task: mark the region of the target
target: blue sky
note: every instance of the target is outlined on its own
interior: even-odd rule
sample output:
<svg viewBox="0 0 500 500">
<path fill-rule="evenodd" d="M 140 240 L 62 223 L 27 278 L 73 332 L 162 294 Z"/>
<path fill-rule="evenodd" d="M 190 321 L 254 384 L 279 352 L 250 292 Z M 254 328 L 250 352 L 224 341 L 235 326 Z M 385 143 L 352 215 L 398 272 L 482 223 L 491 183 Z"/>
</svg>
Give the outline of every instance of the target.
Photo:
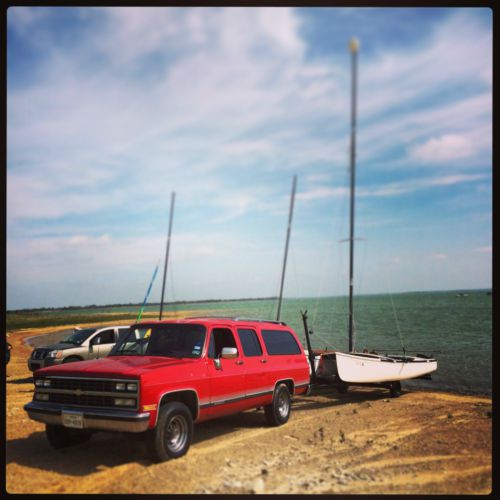
<svg viewBox="0 0 500 500">
<path fill-rule="evenodd" d="M 166 301 L 269 296 L 278 294 L 292 177 L 299 176 L 284 297 L 319 296 L 347 293 L 348 246 L 338 242 L 348 236 L 348 188 L 350 101 L 350 56 L 346 46 L 353 35 L 360 40 L 359 66 L 356 207 L 356 243 L 355 293 L 369 293 L 491 287 L 492 262 L 492 11 L 485 8 L 90 8 L 10 7 L 7 18 L 7 309 L 142 301 L 156 263 L 163 265 L 171 191 L 177 192 Z M 160 272 L 149 299 L 158 302 L 161 292 Z"/>
</svg>

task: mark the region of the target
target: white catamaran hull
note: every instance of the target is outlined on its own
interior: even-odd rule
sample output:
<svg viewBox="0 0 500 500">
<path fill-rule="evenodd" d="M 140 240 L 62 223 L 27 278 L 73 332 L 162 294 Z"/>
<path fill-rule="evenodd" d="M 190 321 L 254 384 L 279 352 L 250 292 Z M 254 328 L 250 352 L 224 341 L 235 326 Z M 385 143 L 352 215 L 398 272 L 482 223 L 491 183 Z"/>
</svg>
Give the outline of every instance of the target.
<svg viewBox="0 0 500 500">
<path fill-rule="evenodd" d="M 370 383 L 389 382 L 405 380 L 416 378 L 429 374 L 437 369 L 437 361 L 433 359 L 405 356 L 385 356 L 370 354 L 354 354 L 337 352 L 335 354 L 338 374 L 340 379 L 345 382 L 356 383 Z"/>
</svg>

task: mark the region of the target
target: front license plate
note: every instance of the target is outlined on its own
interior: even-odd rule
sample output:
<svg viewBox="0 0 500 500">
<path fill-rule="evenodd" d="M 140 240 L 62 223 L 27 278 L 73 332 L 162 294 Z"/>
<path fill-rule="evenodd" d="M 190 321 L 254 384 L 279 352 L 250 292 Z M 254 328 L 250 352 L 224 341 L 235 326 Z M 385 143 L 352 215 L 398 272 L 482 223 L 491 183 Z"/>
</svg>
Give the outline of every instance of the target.
<svg viewBox="0 0 500 500">
<path fill-rule="evenodd" d="M 62 412 L 62 422 L 65 427 L 68 427 L 82 429 L 83 427 L 83 414 L 79 413 L 72 413 Z"/>
</svg>

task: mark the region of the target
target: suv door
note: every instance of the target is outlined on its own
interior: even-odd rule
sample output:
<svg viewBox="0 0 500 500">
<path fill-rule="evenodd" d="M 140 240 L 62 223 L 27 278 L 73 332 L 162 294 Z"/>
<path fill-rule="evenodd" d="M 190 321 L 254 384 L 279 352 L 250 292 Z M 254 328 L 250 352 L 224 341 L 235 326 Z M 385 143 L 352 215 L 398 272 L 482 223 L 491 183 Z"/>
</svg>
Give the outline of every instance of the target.
<svg viewBox="0 0 500 500">
<path fill-rule="evenodd" d="M 246 408 L 245 393 L 245 369 L 243 360 L 241 354 L 241 348 L 235 338 L 233 331 L 228 327 L 223 327 L 213 326 L 210 332 L 209 344 L 207 356 L 207 367 L 210 386 L 210 403 L 209 414 L 220 416 L 241 411 Z M 238 351 L 236 358 L 230 359 L 225 359 L 221 357 L 223 347 L 235 347 Z"/>
<path fill-rule="evenodd" d="M 245 379 L 246 396 L 253 405 L 258 406 L 271 403 L 272 395 L 274 387 L 270 381 L 267 367 L 268 357 L 264 352 L 259 338 L 255 329 L 251 327 L 242 327 L 237 327 L 237 332 L 244 355 Z"/>
<path fill-rule="evenodd" d="M 91 344 L 93 348 L 93 352 L 91 354 L 93 358 L 102 358 L 107 356 L 116 342 L 115 336 L 115 332 L 114 328 L 104 330 L 95 335 L 91 341 Z"/>
</svg>

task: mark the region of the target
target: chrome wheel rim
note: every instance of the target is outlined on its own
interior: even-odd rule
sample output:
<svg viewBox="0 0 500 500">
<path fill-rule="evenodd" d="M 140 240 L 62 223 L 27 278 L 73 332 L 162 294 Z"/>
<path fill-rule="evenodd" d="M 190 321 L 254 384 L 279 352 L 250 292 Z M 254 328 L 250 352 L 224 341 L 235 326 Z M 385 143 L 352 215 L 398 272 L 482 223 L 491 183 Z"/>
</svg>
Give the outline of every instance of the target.
<svg viewBox="0 0 500 500">
<path fill-rule="evenodd" d="M 169 421 L 167 425 L 166 432 L 166 442 L 168 449 L 172 452 L 177 452 L 183 449 L 187 442 L 188 438 L 188 425 L 186 420 L 183 416 L 179 415 L 174 415 Z"/>
<path fill-rule="evenodd" d="M 284 418 L 288 415 L 289 409 L 289 401 L 285 393 L 281 392 L 278 398 L 278 412 L 280 416 L 280 417 Z"/>
</svg>

